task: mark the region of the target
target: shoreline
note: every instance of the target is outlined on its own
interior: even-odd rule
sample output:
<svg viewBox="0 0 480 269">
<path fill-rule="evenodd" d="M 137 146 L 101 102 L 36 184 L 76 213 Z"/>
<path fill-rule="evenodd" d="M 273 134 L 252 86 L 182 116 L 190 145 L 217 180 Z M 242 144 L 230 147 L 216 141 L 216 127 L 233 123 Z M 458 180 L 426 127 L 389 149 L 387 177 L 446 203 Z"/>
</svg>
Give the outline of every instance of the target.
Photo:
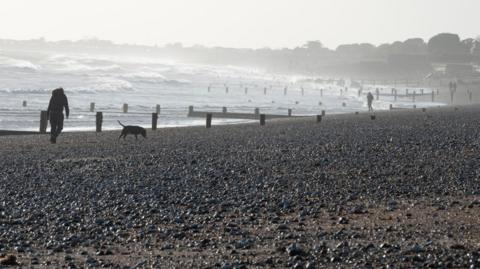
<svg viewBox="0 0 480 269">
<path fill-rule="evenodd" d="M 329 114 L 327 110 L 327 117 L 342 115 L 356 115 L 356 113 L 361 114 L 391 113 L 407 111 L 413 111 L 422 109 L 422 107 L 413 108 L 399 107 L 394 107 L 393 110 L 386 109 L 378 110 L 373 111 L 375 112 L 370 112 L 363 110 L 358 111 L 354 112 L 350 111 L 344 112 L 337 112 Z M 0 130 L 0 136 L 38 134 L 42 134 L 33 128 L 32 129 L 28 128 L 29 129 L 15 130 Z M 217 118 L 213 118 L 212 127 L 219 126 L 237 125 L 252 124 L 256 124 L 259 120 L 245 120 L 241 122 L 227 122 L 223 121 L 219 124 L 214 124 L 216 119 Z M 68 124 L 68 120 L 65 120 L 66 127 L 62 133 L 88 133 L 95 132 L 95 127 L 90 127 L 86 129 L 69 130 Z M 206 126 L 203 124 L 197 124 L 195 125 L 164 126 L 160 125 L 157 126 L 158 129 L 183 128 L 198 127 Z M 283 118 L 283 120 L 293 120 L 301 118 L 315 118 L 317 115 L 299 115 L 297 116 L 293 116 L 289 118 Z M 121 127 L 113 127 L 102 130 L 102 132 L 109 132 L 118 131 L 122 129 Z M 425 109 L 436 109 L 442 107 L 449 107 L 450 105 L 446 104 L 437 105 L 428 107 Z M 150 126 L 140 125 L 149 131 L 152 131 Z M 273 120 L 279 120 L 277 119 L 267 119 L 267 123 Z M 48 131 L 50 127 L 48 123 L 47 129 Z M 465 106 L 470 106 L 468 105 L 462 105 Z"/>
</svg>

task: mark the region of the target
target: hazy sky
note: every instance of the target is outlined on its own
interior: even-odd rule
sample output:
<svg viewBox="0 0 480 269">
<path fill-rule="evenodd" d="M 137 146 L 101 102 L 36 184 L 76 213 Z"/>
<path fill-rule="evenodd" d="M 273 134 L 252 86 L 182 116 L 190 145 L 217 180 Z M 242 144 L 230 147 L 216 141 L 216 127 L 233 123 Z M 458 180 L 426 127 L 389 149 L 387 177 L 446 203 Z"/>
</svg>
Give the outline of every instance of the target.
<svg viewBox="0 0 480 269">
<path fill-rule="evenodd" d="M 414 37 L 421 37 L 427 39 L 439 32 L 452 32 L 460 34 L 461 38 L 480 36 L 478 17 L 480 9 L 480 0 L 0 0 L 0 38 L 26 39 L 44 37 L 48 40 L 75 39 L 94 37 L 111 40 L 120 43 L 157 44 L 161 45 L 174 42 L 181 42 L 186 45 L 200 44 L 210 46 L 243 47 L 292 47 L 300 45 L 309 40 L 319 40 L 328 47 L 335 48 L 338 44 L 368 42 L 377 44 Z"/>
</svg>

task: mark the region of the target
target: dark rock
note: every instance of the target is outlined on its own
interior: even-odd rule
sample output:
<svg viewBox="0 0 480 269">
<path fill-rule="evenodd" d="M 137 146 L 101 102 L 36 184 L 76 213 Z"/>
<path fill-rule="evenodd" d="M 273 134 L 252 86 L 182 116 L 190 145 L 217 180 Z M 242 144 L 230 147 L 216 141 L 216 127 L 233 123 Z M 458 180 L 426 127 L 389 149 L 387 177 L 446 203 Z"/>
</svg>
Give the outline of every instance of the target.
<svg viewBox="0 0 480 269">
<path fill-rule="evenodd" d="M 13 266 L 18 265 L 17 261 L 17 257 L 16 256 L 12 254 L 9 254 L 4 257 L 0 258 L 0 265 Z"/>
<path fill-rule="evenodd" d="M 286 249 L 285 249 L 288 255 L 292 257 L 293 256 L 302 256 L 306 254 L 304 250 L 300 248 L 297 244 L 294 243 L 286 247 Z"/>
<path fill-rule="evenodd" d="M 450 246 L 451 249 L 456 250 L 464 250 L 465 248 L 465 246 L 461 244 L 454 244 Z"/>
<path fill-rule="evenodd" d="M 338 224 L 348 224 L 349 223 L 348 219 L 344 218 L 345 217 L 340 217 L 338 220 Z"/>
<path fill-rule="evenodd" d="M 367 213 L 367 211 L 364 206 L 365 205 L 355 205 L 354 207 L 350 209 L 349 213 L 354 214 L 363 214 Z"/>
</svg>

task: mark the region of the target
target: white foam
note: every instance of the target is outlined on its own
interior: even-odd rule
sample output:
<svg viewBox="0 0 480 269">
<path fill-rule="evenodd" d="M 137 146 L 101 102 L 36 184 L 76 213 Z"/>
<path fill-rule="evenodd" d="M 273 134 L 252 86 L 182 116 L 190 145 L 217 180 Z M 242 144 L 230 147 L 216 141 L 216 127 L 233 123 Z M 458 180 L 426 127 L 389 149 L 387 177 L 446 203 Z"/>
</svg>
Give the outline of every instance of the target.
<svg viewBox="0 0 480 269">
<path fill-rule="evenodd" d="M 9 68 L 23 69 L 25 70 L 36 71 L 40 69 L 40 65 L 36 65 L 31 62 L 26 60 L 18 59 L 2 56 L 0 56 L 0 67 Z"/>
</svg>

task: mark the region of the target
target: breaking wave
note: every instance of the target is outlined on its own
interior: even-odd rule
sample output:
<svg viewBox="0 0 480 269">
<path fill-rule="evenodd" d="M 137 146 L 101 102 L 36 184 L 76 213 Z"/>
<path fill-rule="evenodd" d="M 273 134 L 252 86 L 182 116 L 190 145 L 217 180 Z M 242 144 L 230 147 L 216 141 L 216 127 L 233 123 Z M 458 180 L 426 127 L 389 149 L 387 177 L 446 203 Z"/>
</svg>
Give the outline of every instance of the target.
<svg viewBox="0 0 480 269">
<path fill-rule="evenodd" d="M 115 78 L 105 77 L 100 77 L 94 81 L 81 86 L 65 87 L 65 91 L 69 93 L 78 94 L 87 94 L 106 93 L 110 93 L 131 92 L 135 91 L 133 85 L 129 82 L 125 80 Z M 0 93 L 21 94 L 50 94 L 53 88 L 0 88 Z"/>
<path fill-rule="evenodd" d="M 26 60 L 18 59 L 2 56 L 0 56 L 0 67 L 3 68 L 11 68 L 24 70 L 33 71 L 38 71 L 40 68 L 40 66 L 36 65 L 31 62 Z"/>
</svg>

